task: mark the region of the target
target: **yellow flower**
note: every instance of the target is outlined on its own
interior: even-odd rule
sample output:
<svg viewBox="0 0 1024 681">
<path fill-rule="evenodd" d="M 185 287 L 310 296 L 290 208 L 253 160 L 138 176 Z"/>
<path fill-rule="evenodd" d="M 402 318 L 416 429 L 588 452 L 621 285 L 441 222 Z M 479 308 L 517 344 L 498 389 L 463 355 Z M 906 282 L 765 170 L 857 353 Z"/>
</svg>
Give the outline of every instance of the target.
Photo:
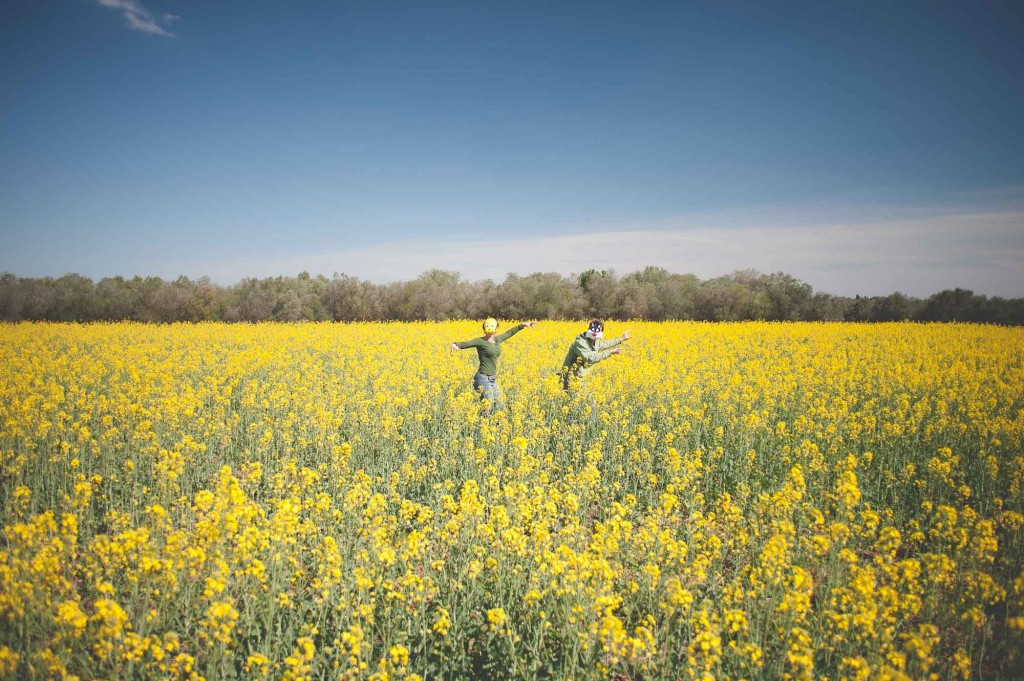
<svg viewBox="0 0 1024 681">
<path fill-rule="evenodd" d="M 6 646 L 0 646 L 0 676 L 10 676 L 14 674 L 17 668 L 20 657 L 18 654 L 12 651 Z"/>
<path fill-rule="evenodd" d="M 218 601 L 211 604 L 207 609 L 203 624 L 205 634 L 214 640 L 224 644 L 230 644 L 232 640 L 232 634 L 236 625 L 239 615 L 230 601 Z"/>
<path fill-rule="evenodd" d="M 400 667 L 404 667 L 408 665 L 409 659 L 409 652 L 407 648 L 401 645 L 394 645 L 389 650 L 389 654 L 392 665 L 393 664 Z"/>
<path fill-rule="evenodd" d="M 494 608 L 487 611 L 486 616 L 489 623 L 489 628 L 493 631 L 502 631 L 507 621 L 507 616 L 505 612 L 502 608 Z"/>
<path fill-rule="evenodd" d="M 438 614 L 434 621 L 432 628 L 433 631 L 442 637 L 447 636 L 449 629 L 450 631 L 451 623 L 448 611 L 444 608 L 438 608 Z"/>
<path fill-rule="evenodd" d="M 58 620 L 63 624 L 71 628 L 75 635 L 81 633 L 86 627 L 88 620 L 87 616 L 81 609 L 79 605 L 76 601 L 65 601 L 58 606 Z"/>
<path fill-rule="evenodd" d="M 253 674 L 262 677 L 267 675 L 269 668 L 270 660 L 264 655 L 260 653 L 255 653 L 248 656 L 243 669 L 246 674 Z"/>
</svg>

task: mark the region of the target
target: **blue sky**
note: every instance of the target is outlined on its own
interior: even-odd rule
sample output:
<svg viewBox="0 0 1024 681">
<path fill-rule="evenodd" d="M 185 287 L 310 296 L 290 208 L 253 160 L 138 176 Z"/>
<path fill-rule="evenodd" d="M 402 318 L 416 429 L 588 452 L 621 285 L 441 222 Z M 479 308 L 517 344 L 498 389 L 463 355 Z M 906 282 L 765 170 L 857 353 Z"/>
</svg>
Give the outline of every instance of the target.
<svg viewBox="0 0 1024 681">
<path fill-rule="evenodd" d="M 712 3 L 384 3 L 139 0 L 8 0 L 0 11 L 0 267 L 21 276 L 208 275 L 223 284 L 254 276 L 342 272 L 378 281 L 412 278 L 430 266 L 457 270 L 472 279 L 538 271 L 579 272 L 595 266 L 625 273 L 649 263 L 707 278 L 747 267 L 791 272 L 819 290 L 845 294 L 926 293 L 959 285 L 987 294 L 1024 296 L 1024 79 L 1024 16 L 1009 3 Z"/>
</svg>

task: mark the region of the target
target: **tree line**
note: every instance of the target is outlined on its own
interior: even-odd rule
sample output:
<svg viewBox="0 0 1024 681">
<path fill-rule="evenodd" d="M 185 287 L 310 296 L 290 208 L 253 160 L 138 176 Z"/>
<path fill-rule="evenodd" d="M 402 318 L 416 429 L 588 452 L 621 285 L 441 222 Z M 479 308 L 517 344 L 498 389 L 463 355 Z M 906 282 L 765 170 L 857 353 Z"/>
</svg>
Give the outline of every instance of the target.
<svg viewBox="0 0 1024 681">
<path fill-rule="evenodd" d="M 413 321 L 495 317 L 509 319 L 618 319 L 733 321 L 749 320 L 856 321 L 952 321 L 1024 325 L 1024 298 L 987 297 L 962 288 L 944 290 L 922 299 L 898 293 L 875 297 L 848 297 L 813 291 L 811 286 L 784 272 L 765 274 L 749 269 L 702 281 L 693 274 L 672 273 L 662 268 L 652 267 L 619 277 L 614 271 L 592 270 L 568 277 L 556 273 L 510 274 L 502 282 L 465 280 L 456 272 L 433 269 L 410 281 L 378 284 L 339 273 L 330 278 L 302 273 L 294 277 L 248 278 L 229 286 L 216 285 L 209 278 L 109 277 L 95 281 L 80 275 L 32 278 L 0 273 L 0 320 L 11 322 L 28 320 L 78 322 L 128 320 L 147 322 L 376 321 Z"/>
</svg>

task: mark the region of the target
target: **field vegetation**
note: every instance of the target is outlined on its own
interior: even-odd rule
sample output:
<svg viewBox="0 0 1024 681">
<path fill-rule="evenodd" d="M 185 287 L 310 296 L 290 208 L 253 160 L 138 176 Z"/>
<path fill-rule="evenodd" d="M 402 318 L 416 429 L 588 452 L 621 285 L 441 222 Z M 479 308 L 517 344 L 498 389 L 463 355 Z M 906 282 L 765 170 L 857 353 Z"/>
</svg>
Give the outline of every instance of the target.
<svg viewBox="0 0 1024 681">
<path fill-rule="evenodd" d="M 580 323 L 545 322 L 505 342 L 498 376 L 506 407 L 490 416 L 469 388 L 476 360 L 467 353 L 448 355 L 447 344 L 479 335 L 478 321 L 402 324 L 7 324 L 0 332 L 0 678 L 309 679 L 713 679 L 1020 679 L 1024 665 L 1024 329 L 959 324 L 635 323 L 628 351 L 597 366 L 578 395 L 563 394 L 556 372 Z M 607 336 L 627 327 L 609 322 Z"/>
</svg>

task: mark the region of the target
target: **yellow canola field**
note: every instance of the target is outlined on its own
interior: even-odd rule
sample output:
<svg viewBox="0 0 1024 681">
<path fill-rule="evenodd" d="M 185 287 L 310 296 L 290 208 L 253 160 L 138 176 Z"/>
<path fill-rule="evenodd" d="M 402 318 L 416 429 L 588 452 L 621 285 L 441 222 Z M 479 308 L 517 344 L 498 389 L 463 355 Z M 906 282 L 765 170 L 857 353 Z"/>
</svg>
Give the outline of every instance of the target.
<svg viewBox="0 0 1024 681">
<path fill-rule="evenodd" d="M 765 678 L 929 679 L 1020 678 L 1024 645 L 1024 330 L 966 325 L 909 325 L 636 323 L 624 353 L 596 365 L 574 397 L 563 394 L 556 372 L 581 324 L 544 322 L 504 342 L 498 377 L 505 407 L 491 415 L 470 390 L 476 351 L 448 354 L 448 343 L 480 336 L 478 321 L 448 323 L 244 325 L 30 324 L 0 325 L 0 677 L 21 679 L 442 678 L 593 679 Z M 627 325 L 610 322 L 605 335 L 617 336 Z"/>
</svg>

